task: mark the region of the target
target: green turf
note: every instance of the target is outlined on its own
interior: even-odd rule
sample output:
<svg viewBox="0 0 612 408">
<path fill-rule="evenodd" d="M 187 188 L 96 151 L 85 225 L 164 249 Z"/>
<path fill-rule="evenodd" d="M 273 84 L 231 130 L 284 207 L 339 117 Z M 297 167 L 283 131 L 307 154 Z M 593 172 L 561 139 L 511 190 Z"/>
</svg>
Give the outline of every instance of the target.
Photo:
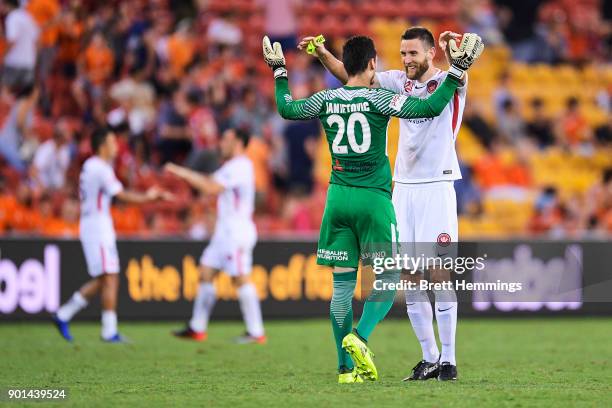
<svg viewBox="0 0 612 408">
<path fill-rule="evenodd" d="M 122 323 L 122 331 L 134 341 L 129 345 L 104 345 L 98 340 L 99 326 L 92 323 L 75 323 L 72 330 L 78 341 L 73 345 L 65 343 L 49 323 L 0 324 L 0 387 L 68 387 L 69 400 L 56 406 L 127 406 L 134 407 L 179 406 L 275 406 L 362 407 L 366 406 L 449 407 L 612 406 L 612 319 L 547 319 L 461 320 L 458 332 L 459 381 L 452 383 L 425 382 L 407 383 L 400 382 L 421 355 L 407 320 L 385 320 L 374 333 L 370 341 L 381 377 L 381 382 L 339 386 L 335 382 L 335 352 L 328 320 L 306 320 L 267 322 L 268 345 L 235 345 L 229 340 L 243 330 L 241 323 L 212 323 L 207 343 L 186 342 L 172 338 L 168 332 L 178 324 L 162 323 Z"/>
</svg>

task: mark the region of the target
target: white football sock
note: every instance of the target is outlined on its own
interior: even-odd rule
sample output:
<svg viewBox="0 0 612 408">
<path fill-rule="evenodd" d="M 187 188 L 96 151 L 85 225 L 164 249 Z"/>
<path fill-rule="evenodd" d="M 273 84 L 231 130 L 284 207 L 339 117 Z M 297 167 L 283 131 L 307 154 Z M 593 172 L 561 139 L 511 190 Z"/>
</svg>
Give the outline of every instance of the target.
<svg viewBox="0 0 612 408">
<path fill-rule="evenodd" d="M 103 310 L 101 319 L 102 325 L 101 334 L 103 339 L 108 339 L 112 337 L 118 333 L 117 324 L 117 316 L 115 311 L 109 310 Z"/>
<path fill-rule="evenodd" d="M 436 362 L 439 357 L 439 352 L 436 341 L 433 326 L 433 313 L 427 292 L 419 289 L 405 290 L 405 295 L 408 315 L 415 334 L 420 344 L 421 344 L 423 359 L 429 362 Z"/>
<path fill-rule="evenodd" d="M 209 282 L 202 282 L 198 288 L 198 292 L 194 301 L 193 308 L 192 317 L 189 323 L 191 329 L 197 332 L 206 332 L 210 316 L 215 303 L 216 303 L 216 290 L 214 285 Z"/>
<path fill-rule="evenodd" d="M 247 283 L 238 288 L 238 296 L 243 317 L 247 330 L 248 334 L 254 337 L 259 337 L 264 335 L 264 330 L 259 299 L 257 295 L 255 286 L 251 283 Z"/>
<path fill-rule="evenodd" d="M 455 290 L 434 290 L 435 300 L 436 317 L 439 336 L 442 347 L 440 362 L 449 362 L 453 365 L 456 365 L 455 352 L 455 340 L 457 321 L 457 312 L 458 306 Z"/>
<path fill-rule="evenodd" d="M 88 303 L 86 299 L 77 291 L 71 296 L 70 300 L 60 307 L 57 312 L 57 317 L 61 320 L 67 322 L 71 320 L 76 313 L 86 307 Z"/>
</svg>

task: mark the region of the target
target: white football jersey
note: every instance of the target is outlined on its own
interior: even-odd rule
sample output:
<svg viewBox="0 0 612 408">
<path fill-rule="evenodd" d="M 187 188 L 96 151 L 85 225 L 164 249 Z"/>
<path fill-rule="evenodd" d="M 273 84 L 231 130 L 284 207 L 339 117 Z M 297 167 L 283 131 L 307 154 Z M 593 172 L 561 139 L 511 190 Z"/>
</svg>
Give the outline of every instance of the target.
<svg viewBox="0 0 612 408">
<path fill-rule="evenodd" d="M 80 234 L 82 239 L 92 238 L 97 236 L 114 237 L 114 230 L 113 223 L 110 211 L 112 199 L 115 195 L 122 191 L 123 187 L 121 183 L 116 177 L 113 169 L 111 165 L 97 156 L 94 156 L 85 161 L 82 168 L 79 182 L 80 184 L 79 189 L 81 205 L 80 210 Z"/>
<path fill-rule="evenodd" d="M 246 156 L 242 155 L 233 158 L 224 163 L 213 175 L 213 179 L 226 189 L 218 196 L 217 205 L 217 218 L 215 234 L 229 234 L 234 240 L 255 240 L 256 230 L 252 219 L 255 201 L 255 184 L 254 169 L 251 161 Z"/>
<path fill-rule="evenodd" d="M 453 98 L 440 115 L 434 118 L 400 119 L 400 129 L 398 150 L 394 170 L 393 180 L 402 183 L 419 183 L 462 179 L 455 148 L 455 142 L 461 122 L 465 104 L 467 89 L 467 77 L 465 84 L 457 89 Z M 425 98 L 429 97 L 446 77 L 447 72 L 438 70 L 431 79 L 424 83 L 408 79 L 404 71 L 392 70 L 377 73 L 377 79 L 381 87 L 404 95 Z"/>
</svg>

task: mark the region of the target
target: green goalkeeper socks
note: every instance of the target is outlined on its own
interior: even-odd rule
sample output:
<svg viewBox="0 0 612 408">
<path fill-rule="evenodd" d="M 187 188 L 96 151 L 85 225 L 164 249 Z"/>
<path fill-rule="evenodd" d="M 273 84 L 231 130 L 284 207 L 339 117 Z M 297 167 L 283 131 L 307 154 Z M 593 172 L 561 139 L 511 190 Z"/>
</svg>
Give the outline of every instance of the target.
<svg viewBox="0 0 612 408">
<path fill-rule="evenodd" d="M 356 329 L 360 337 L 367 341 L 370 335 L 378 323 L 383 320 L 393 305 L 396 291 L 394 286 L 391 290 L 385 285 L 392 283 L 396 284 L 399 280 L 400 275 L 398 271 L 387 271 L 380 275 L 376 276 L 378 283 L 372 291 L 366 301 L 364 305 L 363 313 Z"/>
<path fill-rule="evenodd" d="M 357 275 L 357 271 L 351 272 L 333 273 L 333 293 L 330 306 L 330 319 L 331 321 L 338 354 L 338 366 L 339 370 L 344 369 L 352 370 L 354 366 L 353 362 L 348 353 L 343 350 L 342 345 L 343 338 L 351 332 L 352 328 L 353 319 L 352 300 L 356 283 Z"/>
</svg>

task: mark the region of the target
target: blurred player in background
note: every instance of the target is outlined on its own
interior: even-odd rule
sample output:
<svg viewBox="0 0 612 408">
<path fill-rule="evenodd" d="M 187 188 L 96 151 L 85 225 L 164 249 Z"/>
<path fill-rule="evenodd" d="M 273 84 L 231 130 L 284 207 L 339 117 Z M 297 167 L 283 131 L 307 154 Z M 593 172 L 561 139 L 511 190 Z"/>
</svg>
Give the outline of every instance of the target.
<svg viewBox="0 0 612 408">
<path fill-rule="evenodd" d="M 394 171 L 393 202 L 398 222 L 399 235 L 402 246 L 410 256 L 436 257 L 446 255 L 450 244 L 456 245 L 458 238 L 457 206 L 453 181 L 462 178 L 455 149 L 455 143 L 464 110 L 467 88 L 467 75 L 451 99 L 439 116 L 426 119 L 401 119 L 398 151 Z M 406 380 L 425 380 L 436 377 L 440 380 L 455 380 L 457 376 L 455 353 L 455 337 L 457 321 L 457 302 L 454 290 L 434 290 L 436 317 L 442 350 L 440 355 L 433 330 L 433 315 L 430 301 L 426 291 L 417 289 L 405 291 L 407 310 L 413 328 L 422 348 L 423 357 Z M 411 27 L 401 36 L 400 53 L 405 70 L 378 72 L 375 77 L 374 86 L 385 88 L 406 96 L 426 98 L 443 82 L 448 73 L 432 65 L 436 52 L 433 34 L 424 27 Z M 326 68 L 343 83 L 347 83 L 348 75 L 343 63 L 334 57 L 321 43 L 315 48 L 315 54 Z M 447 30 L 439 36 L 439 44 L 452 68 L 449 44 L 462 36 Z M 435 282 L 450 281 L 450 272 L 442 270 L 431 270 L 430 279 Z M 315 37 L 305 37 L 297 47 L 304 49 Z M 419 282 L 422 271 L 414 271 L 419 273 L 407 279 Z"/>
<path fill-rule="evenodd" d="M 69 322 L 77 312 L 86 307 L 89 301 L 99 293 L 101 297 L 102 313 L 101 320 L 102 324 L 101 337 L 105 342 L 125 342 L 124 338 L 118 333 L 116 308 L 119 283 L 120 266 L 116 244 L 116 237 L 110 210 L 113 197 L 129 203 L 141 204 L 162 199 L 171 200 L 172 194 L 153 187 L 143 193 L 124 190 L 122 184 L 116 177 L 112 165 L 118 151 L 117 136 L 105 127 L 94 131 L 91 138 L 91 144 L 94 155 L 85 161 L 81 170 L 79 192 L 81 201 L 79 234 L 83 249 L 89 274 L 92 278 L 71 296 L 69 301 L 61 306 L 52 318 L 62 336 L 69 341 L 73 340 L 69 327 Z"/>
<path fill-rule="evenodd" d="M 285 62 L 280 44 L 271 45 L 266 36 L 263 44 L 265 60 L 274 71 L 277 108 L 282 117 L 288 119 L 320 118 L 328 140 L 333 165 L 325 210 L 321 224 L 316 263 L 333 267 L 333 293 L 330 308 L 330 315 L 338 353 L 339 383 L 352 383 L 379 379 L 367 341 L 374 328 L 386 315 L 392 306 L 395 290 L 374 290 L 365 302 L 363 314 L 356 329 L 352 331 L 352 300 L 357 278 L 357 269 L 360 259 L 366 264 L 374 255 L 371 250 L 383 251 L 385 257 L 393 257 L 392 243 L 397 240 L 395 215 L 391 199 L 391 175 L 387 151 L 387 127 L 391 116 L 406 118 L 431 118 L 441 114 L 453 96 L 465 69 L 469 68 L 482 51 L 480 39 L 472 34 L 465 34 L 461 49 L 456 52 L 452 71 L 428 100 L 407 96 L 384 89 L 371 89 L 376 80 L 376 51 L 372 40 L 363 36 L 352 37 L 344 44 L 342 68 L 346 75 L 344 88 L 321 91 L 306 99 L 293 101 L 288 86 Z M 393 282 L 398 274 L 391 270 L 376 277 L 383 282 Z"/>
<path fill-rule="evenodd" d="M 252 163 L 246 155 L 246 150 L 249 140 L 249 134 L 239 129 L 228 129 L 223 133 L 220 143 L 221 156 L 225 163 L 211 176 L 203 175 L 187 168 L 170 163 L 164 167 L 167 171 L 183 179 L 202 193 L 217 196 L 217 219 L 214 233 L 200 260 L 200 285 L 194 302 L 192 317 L 187 327 L 173 333 L 178 337 L 200 341 L 206 340 L 208 323 L 216 300 L 216 291 L 212 280 L 218 272 L 223 271 L 229 275 L 237 287 L 238 297 L 246 329 L 245 335 L 236 339 L 240 343 L 266 343 L 259 298 L 255 286 L 249 279 L 252 266 L 252 252 L 257 240 L 257 233 L 252 217 L 254 211 L 255 191 L 254 171 Z"/>
</svg>

